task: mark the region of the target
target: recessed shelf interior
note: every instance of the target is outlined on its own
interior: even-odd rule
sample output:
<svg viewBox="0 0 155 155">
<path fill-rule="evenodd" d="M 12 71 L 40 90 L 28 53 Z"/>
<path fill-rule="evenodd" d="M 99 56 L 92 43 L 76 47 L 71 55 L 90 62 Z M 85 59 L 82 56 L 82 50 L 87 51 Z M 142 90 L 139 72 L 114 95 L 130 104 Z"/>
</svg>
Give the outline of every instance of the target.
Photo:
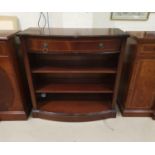
<svg viewBox="0 0 155 155">
<path fill-rule="evenodd" d="M 32 74 L 34 87 L 37 98 L 37 108 L 42 111 L 64 114 L 72 114 L 76 115 L 101 113 L 112 109 L 112 101 L 114 90 L 115 82 L 117 71 L 117 65 L 118 61 L 119 53 L 97 54 L 81 54 L 75 53 L 64 55 L 66 54 L 47 54 L 33 53 L 29 53 L 30 63 L 32 70 Z"/>
<path fill-rule="evenodd" d="M 33 53 L 29 54 L 30 58 L 30 63 L 32 67 L 32 73 L 111 73 L 115 74 L 117 71 L 117 63 L 119 54 L 101 54 L 97 55 L 79 54 L 67 54 L 69 55 L 61 54 L 31 54 Z"/>
<path fill-rule="evenodd" d="M 35 89 L 37 93 L 43 92 L 50 93 L 63 93 L 61 92 L 68 93 L 109 93 L 113 93 L 115 78 L 115 76 L 110 74 L 38 74 L 36 75 L 37 74 L 33 75 L 34 85 L 35 83 Z"/>
</svg>

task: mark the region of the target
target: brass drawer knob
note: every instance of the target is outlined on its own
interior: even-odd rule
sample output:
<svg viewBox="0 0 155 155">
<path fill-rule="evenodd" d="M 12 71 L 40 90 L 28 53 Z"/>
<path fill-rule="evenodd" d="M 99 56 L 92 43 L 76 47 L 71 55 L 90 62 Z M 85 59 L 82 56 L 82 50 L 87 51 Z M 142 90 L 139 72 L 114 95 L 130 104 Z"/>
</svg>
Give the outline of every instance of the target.
<svg viewBox="0 0 155 155">
<path fill-rule="evenodd" d="M 48 48 L 48 43 L 43 43 L 43 48 Z"/>
<path fill-rule="evenodd" d="M 103 43 L 99 43 L 99 48 L 104 48 L 104 44 Z"/>
<path fill-rule="evenodd" d="M 43 43 L 43 51 L 42 49 L 43 53 L 47 53 L 48 51 L 48 43 Z"/>
</svg>

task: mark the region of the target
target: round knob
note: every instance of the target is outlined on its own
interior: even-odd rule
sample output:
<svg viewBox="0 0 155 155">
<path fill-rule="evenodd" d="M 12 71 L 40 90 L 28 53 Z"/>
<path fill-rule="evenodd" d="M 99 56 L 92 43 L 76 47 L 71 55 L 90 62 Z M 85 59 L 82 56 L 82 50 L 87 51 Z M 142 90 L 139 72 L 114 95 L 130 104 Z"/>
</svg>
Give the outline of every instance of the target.
<svg viewBox="0 0 155 155">
<path fill-rule="evenodd" d="M 48 48 L 48 43 L 43 43 L 43 48 Z"/>
<path fill-rule="evenodd" d="M 46 98 L 47 96 L 47 94 L 45 93 L 41 93 L 40 97 L 41 95 L 41 98 Z"/>
<path fill-rule="evenodd" d="M 46 53 L 44 54 L 48 53 L 48 48 L 43 48 L 42 53 Z"/>
<path fill-rule="evenodd" d="M 104 44 L 103 43 L 99 43 L 99 48 L 104 48 Z"/>
<path fill-rule="evenodd" d="M 48 43 L 43 43 L 42 47 L 43 46 L 42 48 L 44 49 L 42 49 L 43 53 L 47 53 L 48 51 Z"/>
</svg>

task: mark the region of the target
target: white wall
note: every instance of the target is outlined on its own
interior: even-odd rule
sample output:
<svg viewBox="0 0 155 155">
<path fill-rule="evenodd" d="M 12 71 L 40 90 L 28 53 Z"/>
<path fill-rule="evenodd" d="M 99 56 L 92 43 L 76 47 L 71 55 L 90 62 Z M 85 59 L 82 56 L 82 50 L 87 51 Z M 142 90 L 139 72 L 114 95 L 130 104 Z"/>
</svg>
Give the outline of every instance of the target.
<svg viewBox="0 0 155 155">
<path fill-rule="evenodd" d="M 110 13 L 108 12 L 93 12 L 73 13 L 69 13 L 55 12 L 51 12 L 49 13 L 50 21 L 50 26 L 53 27 L 90 27 L 88 28 L 97 27 L 104 28 L 111 27 L 115 27 L 120 28 L 124 30 L 142 30 L 155 31 L 155 13 L 151 13 L 148 21 L 114 21 L 110 20 Z M 36 27 L 37 25 L 38 20 L 39 16 L 39 12 L 29 12 L 31 13 L 23 12 L 14 12 L 0 12 L 0 15 L 7 15 L 16 16 L 19 18 L 20 22 L 21 29 L 25 29 L 29 27 Z"/>
</svg>

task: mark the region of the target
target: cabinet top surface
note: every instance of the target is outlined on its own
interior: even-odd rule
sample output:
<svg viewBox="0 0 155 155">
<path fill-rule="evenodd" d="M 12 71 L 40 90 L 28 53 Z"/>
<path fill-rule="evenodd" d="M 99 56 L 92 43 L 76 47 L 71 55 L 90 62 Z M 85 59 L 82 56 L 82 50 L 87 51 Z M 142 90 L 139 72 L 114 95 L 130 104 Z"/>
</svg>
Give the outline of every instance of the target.
<svg viewBox="0 0 155 155">
<path fill-rule="evenodd" d="M 81 37 L 110 37 L 108 36 L 112 37 L 123 36 L 127 36 L 127 33 L 124 32 L 119 29 L 107 28 L 108 29 L 94 28 L 96 29 L 88 28 L 53 28 L 47 29 L 47 28 L 43 30 L 44 29 L 34 28 L 30 28 L 18 33 L 18 35 L 27 36 L 44 36 L 51 37 L 74 37 L 72 38 Z"/>
<path fill-rule="evenodd" d="M 146 41 L 144 40 L 148 41 L 151 40 L 155 40 L 155 31 L 128 31 L 128 34 L 132 37 L 133 37 L 139 41 Z"/>
<path fill-rule="evenodd" d="M 18 32 L 15 30 L 0 30 L 0 40 L 6 40 L 10 38 Z"/>
</svg>

